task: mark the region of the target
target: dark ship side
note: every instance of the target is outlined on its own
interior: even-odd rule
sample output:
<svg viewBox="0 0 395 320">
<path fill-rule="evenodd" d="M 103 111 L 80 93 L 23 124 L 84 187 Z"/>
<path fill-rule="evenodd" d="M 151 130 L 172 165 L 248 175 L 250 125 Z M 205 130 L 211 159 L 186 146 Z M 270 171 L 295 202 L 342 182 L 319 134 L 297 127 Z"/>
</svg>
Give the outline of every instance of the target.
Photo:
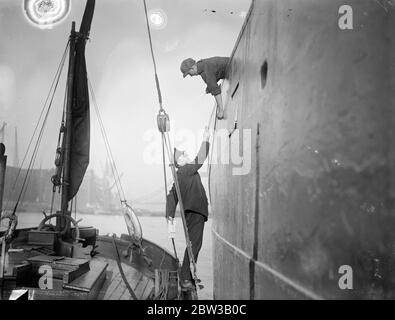
<svg viewBox="0 0 395 320">
<path fill-rule="evenodd" d="M 226 120 L 215 123 L 217 132 L 224 129 L 230 134 L 217 139 L 230 153 L 239 151 L 242 160 L 235 164 L 221 163 L 220 152 L 213 157 L 210 178 L 211 201 L 213 214 L 214 264 L 214 299 L 393 299 L 395 295 L 395 263 L 394 162 L 394 88 L 395 64 L 393 60 L 395 45 L 393 33 L 395 22 L 393 7 L 390 1 L 350 0 L 345 7 L 343 1 L 253 0 L 232 55 L 227 79 L 223 84 Z"/>
</svg>

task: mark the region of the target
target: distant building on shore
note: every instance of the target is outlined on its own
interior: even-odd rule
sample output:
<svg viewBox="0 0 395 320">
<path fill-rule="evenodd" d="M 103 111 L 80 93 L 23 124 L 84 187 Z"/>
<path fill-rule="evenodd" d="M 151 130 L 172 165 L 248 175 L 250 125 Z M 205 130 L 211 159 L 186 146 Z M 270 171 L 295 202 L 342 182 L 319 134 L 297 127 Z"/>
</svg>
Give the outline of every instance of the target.
<svg viewBox="0 0 395 320">
<path fill-rule="evenodd" d="M 26 187 L 24 192 L 20 195 L 22 186 L 26 176 L 27 170 L 11 166 L 7 167 L 6 175 L 4 201 L 4 209 L 9 210 L 13 209 L 17 200 L 20 197 L 20 203 L 18 207 L 20 211 L 35 211 L 39 212 L 43 211 L 50 212 L 53 193 L 53 186 L 51 182 L 51 178 L 55 171 L 54 169 L 32 169 L 25 182 Z M 74 201 L 76 201 L 77 212 L 94 214 L 99 213 L 110 213 L 119 210 L 118 204 L 115 200 L 114 194 L 109 187 L 109 183 L 106 177 L 100 177 L 95 174 L 93 170 L 88 170 L 77 197 Z M 59 208 L 60 198 L 57 189 L 54 195 L 53 212 Z"/>
</svg>

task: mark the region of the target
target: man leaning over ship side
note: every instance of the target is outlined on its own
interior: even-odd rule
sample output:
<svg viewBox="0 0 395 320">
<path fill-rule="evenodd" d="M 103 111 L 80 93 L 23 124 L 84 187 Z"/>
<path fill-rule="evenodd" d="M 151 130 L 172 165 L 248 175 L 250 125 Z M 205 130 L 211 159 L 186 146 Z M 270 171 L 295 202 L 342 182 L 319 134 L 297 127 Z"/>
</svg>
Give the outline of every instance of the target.
<svg viewBox="0 0 395 320">
<path fill-rule="evenodd" d="M 212 57 L 196 61 L 191 58 L 185 59 L 181 64 L 180 69 L 182 73 L 184 78 L 188 75 L 193 76 L 200 75 L 205 83 L 207 84 L 206 93 L 212 94 L 215 98 L 217 106 L 217 119 L 224 119 L 224 110 L 221 93 L 221 89 L 219 85 L 218 86 L 218 81 L 226 77 L 227 68 L 230 58 L 228 57 Z"/>
</svg>

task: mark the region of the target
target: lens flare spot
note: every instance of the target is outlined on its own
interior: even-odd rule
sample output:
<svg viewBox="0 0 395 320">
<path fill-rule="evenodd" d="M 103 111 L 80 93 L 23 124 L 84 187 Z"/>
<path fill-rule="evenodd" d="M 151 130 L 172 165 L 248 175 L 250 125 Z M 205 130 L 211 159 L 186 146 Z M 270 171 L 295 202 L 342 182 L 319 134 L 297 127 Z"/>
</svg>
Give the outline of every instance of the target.
<svg viewBox="0 0 395 320">
<path fill-rule="evenodd" d="M 149 12 L 149 21 L 152 28 L 158 30 L 163 29 L 166 27 L 167 23 L 167 16 L 165 12 L 163 10 L 159 9 L 154 9 Z"/>
<path fill-rule="evenodd" d="M 71 5 L 70 0 L 24 0 L 23 5 L 23 11 L 27 20 L 35 26 L 42 29 L 50 29 L 59 24 L 67 17 L 70 11 Z"/>
</svg>

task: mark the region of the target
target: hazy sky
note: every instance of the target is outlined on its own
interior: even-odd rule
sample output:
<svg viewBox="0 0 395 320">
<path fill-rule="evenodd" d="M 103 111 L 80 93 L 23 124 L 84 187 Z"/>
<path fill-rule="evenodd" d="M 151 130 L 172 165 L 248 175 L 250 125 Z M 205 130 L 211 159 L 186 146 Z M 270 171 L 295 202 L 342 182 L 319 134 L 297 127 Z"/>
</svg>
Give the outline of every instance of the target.
<svg viewBox="0 0 395 320">
<path fill-rule="evenodd" d="M 160 147 L 160 135 L 156 127 L 158 105 L 148 41 L 142 0 L 97 0 L 89 42 L 86 51 L 88 71 L 112 149 L 128 199 L 138 198 L 163 185 L 163 173 L 159 159 L 146 160 L 152 156 L 161 156 L 153 147 L 156 142 Z M 167 15 L 167 24 L 162 30 L 152 30 L 154 46 L 165 109 L 170 115 L 172 132 L 177 146 L 194 153 L 199 146 L 201 137 L 199 133 L 207 123 L 214 103 L 213 96 L 205 94 L 205 86 L 200 77 L 183 79 L 179 67 L 182 60 L 188 57 L 198 59 L 213 56 L 230 56 L 251 0 L 147 0 L 148 10 L 160 9 Z M 0 127 L 4 120 L 7 124 L 5 141 L 11 166 L 14 159 L 14 128 L 18 127 L 19 145 L 19 159 L 23 157 L 51 84 L 69 35 L 71 21 L 76 20 L 78 29 L 82 17 L 85 1 L 71 1 L 71 10 L 65 21 L 51 29 L 40 29 L 28 22 L 22 10 L 23 0 L 0 0 Z M 36 167 L 49 168 L 53 166 L 64 93 L 64 82 L 67 70 L 66 65 L 36 162 Z M 106 163 L 106 155 L 95 112 L 91 106 L 91 168 L 100 176 Z M 188 134 L 196 137 L 192 144 L 187 138 Z"/>
</svg>

